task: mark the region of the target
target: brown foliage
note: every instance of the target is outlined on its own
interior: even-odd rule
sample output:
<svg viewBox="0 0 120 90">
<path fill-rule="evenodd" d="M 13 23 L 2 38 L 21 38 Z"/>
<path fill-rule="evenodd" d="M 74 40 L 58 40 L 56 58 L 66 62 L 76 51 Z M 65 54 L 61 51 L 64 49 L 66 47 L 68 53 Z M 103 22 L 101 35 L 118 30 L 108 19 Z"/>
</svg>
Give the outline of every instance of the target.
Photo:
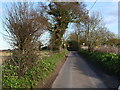
<svg viewBox="0 0 120 90">
<path fill-rule="evenodd" d="M 29 69 L 31 66 L 35 64 L 38 57 L 36 53 L 36 44 L 38 39 L 44 31 L 46 28 L 47 30 L 48 23 L 47 19 L 42 15 L 44 14 L 40 12 L 42 11 L 38 11 L 34 6 L 34 3 L 22 2 L 18 2 L 16 3 L 12 3 L 12 4 L 11 8 L 7 8 L 7 10 L 6 10 L 8 13 L 4 20 L 4 23 L 6 27 L 5 29 L 8 33 L 11 44 L 15 50 L 13 52 L 13 60 L 15 65 L 19 66 L 19 74 L 20 76 L 24 74 L 25 70 L 25 69 Z"/>
</svg>

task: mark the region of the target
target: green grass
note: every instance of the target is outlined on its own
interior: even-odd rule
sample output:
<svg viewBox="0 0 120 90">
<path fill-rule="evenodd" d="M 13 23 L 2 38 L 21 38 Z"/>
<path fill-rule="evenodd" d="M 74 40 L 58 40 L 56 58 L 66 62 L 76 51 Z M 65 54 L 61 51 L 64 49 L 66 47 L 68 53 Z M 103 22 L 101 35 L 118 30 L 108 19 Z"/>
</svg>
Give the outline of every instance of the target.
<svg viewBox="0 0 120 90">
<path fill-rule="evenodd" d="M 3 68 L 3 75 L 2 80 L 3 78 L 2 85 L 3 83 L 3 88 L 32 88 L 36 86 L 38 84 L 44 82 L 44 80 L 50 76 L 54 71 L 58 63 L 65 58 L 65 54 L 67 54 L 67 51 L 65 51 L 63 52 L 54 54 L 50 56 L 46 57 L 42 60 L 38 61 L 36 65 L 31 68 L 31 70 L 28 70 L 23 77 L 19 78 L 18 77 L 18 73 L 17 75 L 16 71 L 18 68 L 18 67 L 10 65 L 4 65 Z"/>
<path fill-rule="evenodd" d="M 82 50 L 82 48 L 79 52 L 84 54 L 94 59 L 92 59 L 93 62 L 97 62 L 97 64 L 98 64 L 103 68 L 106 70 L 113 72 L 112 73 L 117 75 L 120 76 L 120 59 L 118 55 L 113 53 L 98 52 L 89 52 L 86 50 Z"/>
</svg>

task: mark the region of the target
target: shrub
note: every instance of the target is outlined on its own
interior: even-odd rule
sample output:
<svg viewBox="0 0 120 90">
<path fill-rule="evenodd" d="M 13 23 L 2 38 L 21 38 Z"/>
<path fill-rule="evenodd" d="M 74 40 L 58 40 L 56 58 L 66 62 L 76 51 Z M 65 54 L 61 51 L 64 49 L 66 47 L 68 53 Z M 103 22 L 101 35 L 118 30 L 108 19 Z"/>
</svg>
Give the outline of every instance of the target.
<svg viewBox="0 0 120 90">
<path fill-rule="evenodd" d="M 25 72 L 24 76 L 20 77 L 18 77 L 17 71 L 19 68 L 19 67 L 11 65 L 5 65 L 1 66 L 3 67 L 2 71 L 3 70 L 2 82 L 3 88 L 32 88 L 38 84 L 39 82 L 43 82 L 55 69 L 56 66 L 60 61 L 61 60 L 65 57 L 63 56 L 68 52 L 66 51 L 65 51 L 61 53 L 54 54 L 48 57 L 45 57 L 43 60 L 39 60 L 35 66 L 34 66 L 30 69 Z"/>
<path fill-rule="evenodd" d="M 97 62 L 101 65 L 102 65 L 102 67 L 107 69 L 118 75 L 120 75 L 120 59 L 118 55 L 114 53 L 109 53 L 101 52 L 95 51 L 97 52 L 89 52 L 86 50 L 80 50 L 80 54 L 81 53 L 88 55 L 88 56 L 93 58 L 92 61 Z"/>
</svg>

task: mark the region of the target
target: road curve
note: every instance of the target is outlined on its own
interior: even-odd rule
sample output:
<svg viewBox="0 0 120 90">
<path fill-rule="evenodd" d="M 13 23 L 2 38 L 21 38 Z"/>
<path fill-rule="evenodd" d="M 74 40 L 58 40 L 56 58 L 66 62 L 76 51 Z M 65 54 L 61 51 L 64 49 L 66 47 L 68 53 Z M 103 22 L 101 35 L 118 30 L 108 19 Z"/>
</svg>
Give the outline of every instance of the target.
<svg viewBox="0 0 120 90">
<path fill-rule="evenodd" d="M 60 71 L 59 74 L 54 82 L 53 81 L 52 88 L 107 88 L 106 86 L 100 79 L 96 74 L 87 64 L 82 57 L 77 54 L 77 52 L 73 51 L 72 50 L 69 54 L 67 59 Z"/>
</svg>

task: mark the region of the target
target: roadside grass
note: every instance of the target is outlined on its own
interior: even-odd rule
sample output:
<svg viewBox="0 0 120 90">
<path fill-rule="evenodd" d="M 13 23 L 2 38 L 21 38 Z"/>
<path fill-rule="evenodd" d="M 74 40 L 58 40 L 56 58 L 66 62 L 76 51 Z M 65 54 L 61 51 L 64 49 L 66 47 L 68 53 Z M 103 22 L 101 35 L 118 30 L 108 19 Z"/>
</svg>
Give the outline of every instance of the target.
<svg viewBox="0 0 120 90">
<path fill-rule="evenodd" d="M 100 51 L 89 52 L 86 50 L 81 49 L 80 51 L 79 49 L 79 52 L 87 56 L 93 58 L 91 60 L 96 63 L 106 71 L 110 72 L 112 74 L 117 75 L 120 79 L 120 58 L 117 54 L 113 53 L 99 52 Z"/>
<path fill-rule="evenodd" d="M 59 62 L 65 58 L 65 54 L 69 53 L 68 52 L 67 50 L 64 51 L 60 53 L 57 53 L 49 56 L 45 56 L 43 60 L 39 60 L 36 64 L 36 65 L 31 68 L 31 70 L 28 70 L 23 77 L 19 78 L 18 79 L 18 75 L 16 71 L 17 71 L 18 67 L 16 66 L 9 65 L 5 65 L 1 66 L 3 67 L 2 76 L 3 74 L 2 79 L 2 84 L 3 88 L 32 88 L 36 86 L 37 84 L 42 83 L 40 84 L 44 83 L 44 80 L 52 74 L 56 68 L 57 64 L 59 64 Z"/>
</svg>

